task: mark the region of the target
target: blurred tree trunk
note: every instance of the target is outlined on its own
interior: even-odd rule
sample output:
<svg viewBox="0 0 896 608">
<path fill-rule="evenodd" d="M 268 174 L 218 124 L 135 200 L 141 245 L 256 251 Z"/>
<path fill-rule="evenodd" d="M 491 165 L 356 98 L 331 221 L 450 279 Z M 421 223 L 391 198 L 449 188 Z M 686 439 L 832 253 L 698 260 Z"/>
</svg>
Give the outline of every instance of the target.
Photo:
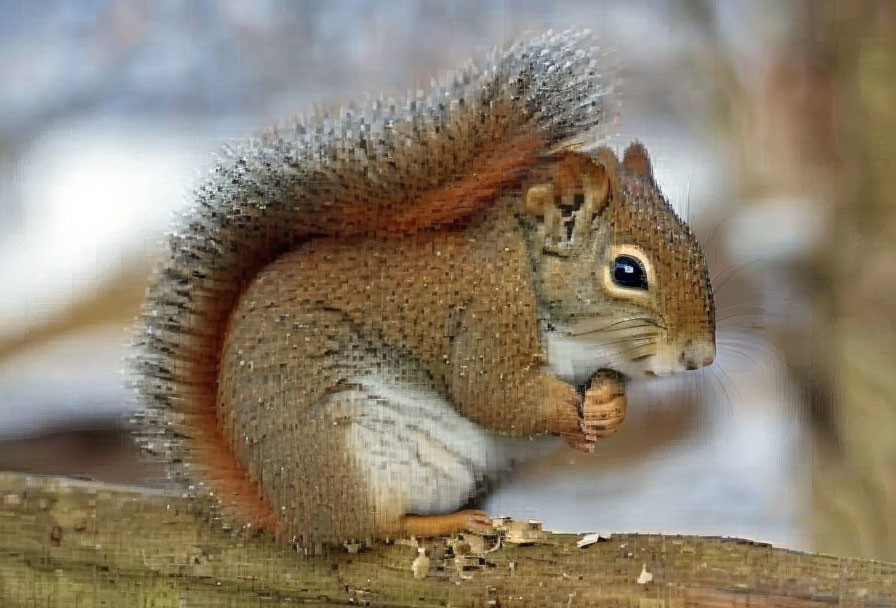
<svg viewBox="0 0 896 608">
<path fill-rule="evenodd" d="M 824 198 L 831 203 L 831 220 L 826 243 L 817 256 L 814 272 L 813 349 L 811 384 L 816 423 L 813 456 L 813 509 L 818 551 L 896 560 L 896 165 L 896 2 L 805 2 L 796 16 L 796 41 L 809 78 L 806 101 L 791 116 L 797 123 L 795 147 L 803 149 L 802 168 L 817 178 L 815 187 L 825 189 Z M 821 107 L 821 112 L 805 111 Z"/>
<path fill-rule="evenodd" d="M 750 15 L 757 39 L 773 42 L 748 69 L 738 71 L 729 63 L 736 54 L 722 27 L 710 77 L 716 82 L 730 135 L 726 150 L 739 149 L 742 196 L 784 195 L 813 208 L 823 227 L 812 258 L 780 261 L 774 270 L 786 272 L 797 292 L 812 297 L 809 326 L 777 326 L 772 336 L 804 390 L 812 423 L 812 516 L 817 550 L 828 553 L 896 560 L 896 1 L 802 0 L 798 2 L 766 4 Z M 699 23 L 718 21 L 719 5 L 702 0 L 691 0 Z"/>
</svg>

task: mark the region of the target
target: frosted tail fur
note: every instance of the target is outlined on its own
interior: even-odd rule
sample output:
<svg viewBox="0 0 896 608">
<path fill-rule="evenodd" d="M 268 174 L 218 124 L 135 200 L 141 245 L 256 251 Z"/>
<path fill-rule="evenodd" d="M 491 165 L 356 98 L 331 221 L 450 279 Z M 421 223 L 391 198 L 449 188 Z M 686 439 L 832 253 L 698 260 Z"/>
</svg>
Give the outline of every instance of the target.
<svg viewBox="0 0 896 608">
<path fill-rule="evenodd" d="M 549 148 L 580 140 L 612 116 L 609 98 L 613 84 L 600 69 L 598 53 L 588 32 L 569 32 L 528 39 L 494 55 L 484 68 L 468 67 L 425 92 L 399 101 L 377 101 L 362 109 L 344 109 L 339 117 L 316 116 L 290 128 L 278 129 L 226 151 L 209 176 L 195 191 L 195 206 L 168 236 L 165 258 L 156 271 L 138 325 L 133 369 L 146 410 L 141 425 L 143 447 L 171 463 L 171 476 L 178 482 L 202 479 L 247 506 L 258 495 L 218 436 L 215 405 L 218 359 L 227 320 L 245 283 L 281 253 L 314 236 L 372 233 L 406 234 L 457 222 L 493 200 L 502 189 L 518 184 L 524 170 Z M 260 521 L 270 516 L 260 499 L 251 515 Z"/>
</svg>

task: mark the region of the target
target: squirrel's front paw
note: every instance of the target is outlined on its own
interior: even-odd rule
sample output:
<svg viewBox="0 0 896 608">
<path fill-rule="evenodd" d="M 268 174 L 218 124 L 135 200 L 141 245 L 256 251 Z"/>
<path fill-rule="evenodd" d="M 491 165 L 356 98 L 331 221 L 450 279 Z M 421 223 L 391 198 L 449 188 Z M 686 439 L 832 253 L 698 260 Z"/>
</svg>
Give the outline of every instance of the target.
<svg viewBox="0 0 896 608">
<path fill-rule="evenodd" d="M 608 371 L 599 371 L 592 379 L 589 387 L 585 392 L 581 410 L 581 433 L 567 439 L 570 446 L 585 452 L 592 452 L 597 439 L 615 434 L 625 417 L 627 404 L 622 377 L 618 374 Z"/>
</svg>

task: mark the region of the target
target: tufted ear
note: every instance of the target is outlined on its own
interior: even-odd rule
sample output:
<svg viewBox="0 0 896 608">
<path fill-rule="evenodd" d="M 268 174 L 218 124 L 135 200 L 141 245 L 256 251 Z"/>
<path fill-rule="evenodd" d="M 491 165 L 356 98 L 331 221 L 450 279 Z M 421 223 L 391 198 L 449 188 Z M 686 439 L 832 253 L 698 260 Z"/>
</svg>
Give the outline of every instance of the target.
<svg viewBox="0 0 896 608">
<path fill-rule="evenodd" d="M 524 207 L 527 214 L 540 217 L 549 212 L 551 207 L 562 206 L 573 206 L 576 210 L 584 204 L 592 214 L 599 213 L 605 206 L 611 189 L 615 183 L 615 176 L 618 160 L 608 148 L 600 148 L 597 154 L 564 151 L 553 162 L 548 181 L 532 185 L 528 188 L 524 201 Z"/>
<path fill-rule="evenodd" d="M 626 170 L 652 182 L 654 178 L 650 159 L 646 148 L 641 142 L 635 141 L 628 146 L 624 153 L 623 160 L 623 165 Z"/>
<path fill-rule="evenodd" d="M 602 148 L 595 154 L 566 150 L 555 157 L 550 168 L 549 181 L 535 184 L 528 189 L 524 198 L 524 209 L 527 214 L 540 219 L 546 246 L 566 248 L 589 230 L 593 219 L 605 209 L 615 183 L 618 160 L 608 148 Z"/>
</svg>

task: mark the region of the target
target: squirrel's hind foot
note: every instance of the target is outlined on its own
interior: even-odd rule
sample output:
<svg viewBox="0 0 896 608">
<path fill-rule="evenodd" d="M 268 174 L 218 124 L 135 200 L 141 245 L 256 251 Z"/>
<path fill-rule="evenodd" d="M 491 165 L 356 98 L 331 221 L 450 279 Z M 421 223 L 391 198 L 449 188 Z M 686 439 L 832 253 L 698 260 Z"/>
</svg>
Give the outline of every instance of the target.
<svg viewBox="0 0 896 608">
<path fill-rule="evenodd" d="M 427 538 L 454 534 L 459 532 L 486 533 L 493 531 L 492 523 L 485 511 L 477 510 L 462 510 L 450 514 L 422 516 L 418 515 L 405 515 L 402 519 L 401 524 L 403 533 L 410 536 Z"/>
</svg>

